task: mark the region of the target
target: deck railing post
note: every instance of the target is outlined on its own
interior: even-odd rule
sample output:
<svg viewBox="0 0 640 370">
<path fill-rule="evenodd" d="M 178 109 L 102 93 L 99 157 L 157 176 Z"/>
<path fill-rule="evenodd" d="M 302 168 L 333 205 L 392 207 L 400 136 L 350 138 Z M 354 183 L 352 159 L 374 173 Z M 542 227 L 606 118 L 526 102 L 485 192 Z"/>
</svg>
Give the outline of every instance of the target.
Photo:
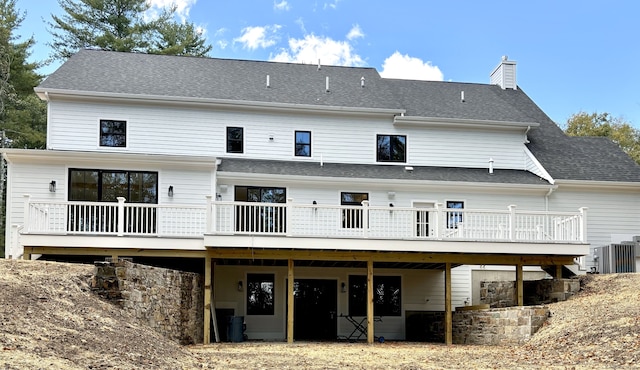
<svg viewBox="0 0 640 370">
<path fill-rule="evenodd" d="M 25 194 L 23 195 L 24 199 L 24 227 L 25 233 L 29 233 L 30 229 L 30 225 L 31 221 L 30 216 L 30 203 L 31 195 L 29 194 Z"/>
<path fill-rule="evenodd" d="M 124 223 L 125 213 L 124 206 L 125 202 L 125 198 L 123 197 L 117 197 L 118 205 L 118 209 L 117 210 L 118 214 L 117 231 L 117 236 L 123 236 L 124 234 L 124 229 L 125 221 Z"/>
<path fill-rule="evenodd" d="M 579 207 L 580 215 L 580 228 L 579 241 L 584 242 L 586 242 L 587 238 L 587 213 L 588 207 L 581 207 L 580 209 Z"/>
<path fill-rule="evenodd" d="M 513 242 L 516 240 L 516 205 L 509 205 L 508 208 L 510 213 L 509 220 L 509 240 Z"/>
<path fill-rule="evenodd" d="M 435 230 L 435 238 L 438 239 L 442 239 L 443 235 L 443 229 L 445 224 L 443 207 L 444 207 L 443 203 L 436 203 L 435 205 L 436 211 Z"/>
<path fill-rule="evenodd" d="M 207 206 L 206 210 L 205 227 L 205 233 L 210 234 L 214 230 L 214 226 L 216 223 L 216 213 L 215 209 L 216 205 L 214 204 L 212 195 L 206 195 L 206 202 Z"/>
<path fill-rule="evenodd" d="M 363 236 L 364 238 L 368 238 L 369 230 L 369 202 L 370 201 L 366 200 L 362 202 L 362 208 L 363 206 L 362 215 L 362 220 Z"/>
<path fill-rule="evenodd" d="M 292 232 L 293 226 L 292 228 L 293 212 L 293 198 L 287 198 L 286 203 L 286 215 L 285 219 L 286 221 L 284 227 L 286 228 L 283 230 L 286 234 L 286 236 L 292 236 Z"/>
</svg>

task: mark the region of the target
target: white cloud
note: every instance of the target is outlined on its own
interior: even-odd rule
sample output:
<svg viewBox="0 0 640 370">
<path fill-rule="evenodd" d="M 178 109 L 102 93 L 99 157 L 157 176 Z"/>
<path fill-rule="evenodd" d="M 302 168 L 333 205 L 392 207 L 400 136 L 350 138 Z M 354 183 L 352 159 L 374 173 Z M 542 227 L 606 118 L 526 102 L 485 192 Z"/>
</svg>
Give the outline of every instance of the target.
<svg viewBox="0 0 640 370">
<path fill-rule="evenodd" d="M 262 27 L 258 26 L 252 27 L 247 27 L 242 30 L 242 35 L 239 37 L 234 39 L 233 41 L 243 44 L 243 48 L 254 50 L 258 48 L 266 48 L 275 45 L 277 41 L 277 31 L 282 27 L 279 25 L 274 25 L 272 26 L 266 26 Z"/>
<path fill-rule="evenodd" d="M 355 24 L 346 36 L 348 40 L 352 40 L 358 38 L 363 38 L 364 36 L 364 34 L 362 30 L 358 24 Z"/>
<path fill-rule="evenodd" d="M 291 9 L 291 8 L 287 1 L 285 0 L 278 2 L 275 0 L 274 1 L 274 9 L 276 10 L 283 11 L 287 11 Z"/>
<path fill-rule="evenodd" d="M 182 22 L 185 22 L 189 15 L 190 10 L 195 4 L 198 0 L 147 0 L 147 3 L 151 5 L 148 16 L 153 19 L 157 17 L 162 10 L 176 6 L 176 15 L 180 18 Z"/>
<path fill-rule="evenodd" d="M 295 22 L 300 28 L 303 34 L 305 34 L 307 33 L 304 22 L 302 18 L 297 18 L 295 21 Z"/>
<path fill-rule="evenodd" d="M 364 60 L 354 52 L 353 47 L 346 41 L 339 41 L 324 37 L 320 37 L 310 34 L 301 39 L 290 38 L 288 42 L 289 49 L 283 49 L 277 54 L 270 57 L 271 61 L 302 63 L 316 63 L 319 59 L 322 64 L 329 65 L 358 66 L 365 66 Z"/>
<path fill-rule="evenodd" d="M 433 66 L 430 61 L 424 62 L 421 59 L 402 54 L 397 51 L 383 61 L 382 70 L 379 74 L 385 78 L 409 79 L 416 80 L 420 80 L 443 81 L 443 74 L 437 66 Z"/>
<path fill-rule="evenodd" d="M 325 2 L 323 8 L 325 10 L 329 8 L 334 9 L 336 9 L 338 4 L 341 0 L 334 0 L 331 2 Z"/>
</svg>

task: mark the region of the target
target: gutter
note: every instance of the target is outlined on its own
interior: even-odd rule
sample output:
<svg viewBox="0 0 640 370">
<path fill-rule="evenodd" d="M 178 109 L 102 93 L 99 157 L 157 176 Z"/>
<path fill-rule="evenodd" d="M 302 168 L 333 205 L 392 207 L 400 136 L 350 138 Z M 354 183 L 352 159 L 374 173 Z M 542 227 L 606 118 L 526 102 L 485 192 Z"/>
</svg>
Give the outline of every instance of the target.
<svg viewBox="0 0 640 370">
<path fill-rule="evenodd" d="M 172 102 L 180 104 L 193 105 L 205 105 L 208 107 L 237 107 L 245 109 L 250 108 L 268 110 L 288 110 L 310 112 L 308 111 L 321 112 L 374 114 L 395 115 L 403 115 L 406 111 L 405 109 L 395 108 L 378 108 L 322 105 L 302 104 L 254 101 L 226 99 L 192 97 L 170 96 L 163 96 L 143 94 L 136 94 L 82 91 L 78 90 L 46 89 L 36 87 L 34 90 L 41 100 L 50 101 L 53 95 L 90 99 L 106 99 L 149 102 Z"/>
</svg>

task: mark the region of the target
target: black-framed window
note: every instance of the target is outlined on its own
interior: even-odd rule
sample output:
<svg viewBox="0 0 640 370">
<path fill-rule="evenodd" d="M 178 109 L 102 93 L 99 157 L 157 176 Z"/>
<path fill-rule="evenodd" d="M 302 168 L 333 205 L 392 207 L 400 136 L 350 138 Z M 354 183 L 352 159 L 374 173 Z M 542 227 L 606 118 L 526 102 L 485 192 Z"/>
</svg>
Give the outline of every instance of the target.
<svg viewBox="0 0 640 370">
<path fill-rule="evenodd" d="M 69 169 L 69 190 L 68 197 L 69 201 L 108 202 L 117 202 L 117 197 L 124 197 L 128 203 L 158 204 L 158 172 L 113 170 L 83 169 Z M 116 207 L 90 205 L 79 203 L 68 205 L 67 227 L 70 232 L 114 232 L 118 223 L 119 215 Z M 155 234 L 157 229 L 157 213 L 155 207 L 125 208 L 124 231 L 132 233 Z"/>
<path fill-rule="evenodd" d="M 226 132 L 226 136 L 227 140 L 226 149 L 227 153 L 243 153 L 243 131 L 244 131 L 242 127 L 227 127 Z"/>
<path fill-rule="evenodd" d="M 111 147 L 126 147 L 126 131 L 127 122 L 122 120 L 100 120 L 100 146 Z"/>
<path fill-rule="evenodd" d="M 373 278 L 374 288 L 373 286 L 374 315 L 379 316 L 401 316 L 401 276 L 374 276 Z M 349 275 L 349 316 L 366 316 L 367 290 L 367 277 L 363 275 Z"/>
<path fill-rule="evenodd" d="M 130 203 L 158 204 L 158 173 L 146 171 L 103 170 L 95 169 L 69 169 L 69 192 L 68 199 L 71 201 L 93 201 L 116 202 L 118 197 L 123 197 Z"/>
<path fill-rule="evenodd" d="M 311 157 L 311 131 L 295 131 L 295 156 Z"/>
<path fill-rule="evenodd" d="M 247 290 L 246 303 L 247 315 L 274 315 L 274 291 L 275 283 L 274 274 L 247 274 Z"/>
<path fill-rule="evenodd" d="M 459 224 L 463 222 L 463 212 L 457 211 L 448 211 L 447 214 L 447 228 L 452 229 L 458 228 Z M 446 209 L 464 209 L 464 201 L 446 201 Z"/>
<path fill-rule="evenodd" d="M 342 210 L 342 228 L 363 228 L 363 209 L 354 209 L 350 207 Z M 363 201 L 368 200 L 368 193 L 345 192 L 341 192 L 341 205 L 346 206 L 361 206 Z"/>
<path fill-rule="evenodd" d="M 377 162 L 406 162 L 406 135 L 377 135 Z"/>
<path fill-rule="evenodd" d="M 286 232 L 286 207 L 264 205 L 263 206 L 240 204 L 236 206 L 236 222 L 235 231 L 241 232 L 281 233 Z M 286 189 L 277 187 L 239 186 L 235 186 L 235 201 L 240 202 L 275 203 L 286 203 Z"/>
</svg>

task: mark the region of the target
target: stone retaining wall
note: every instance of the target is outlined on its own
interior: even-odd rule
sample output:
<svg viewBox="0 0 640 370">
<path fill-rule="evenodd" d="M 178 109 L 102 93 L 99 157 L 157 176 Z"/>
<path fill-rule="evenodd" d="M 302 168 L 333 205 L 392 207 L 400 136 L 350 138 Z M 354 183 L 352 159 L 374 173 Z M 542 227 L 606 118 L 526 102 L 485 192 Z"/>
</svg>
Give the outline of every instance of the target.
<svg viewBox="0 0 640 370">
<path fill-rule="evenodd" d="M 115 303 L 158 332 L 182 344 L 203 343 L 203 277 L 199 274 L 137 264 L 127 261 L 120 260 L 116 262 L 97 262 L 92 283 L 93 290 L 101 296 Z"/>
<path fill-rule="evenodd" d="M 523 307 L 500 308 L 484 310 L 473 310 L 457 311 L 453 313 L 453 344 L 494 345 L 520 344 L 529 339 L 544 323 L 549 315 L 549 308 L 542 306 L 529 306 Z"/>
<path fill-rule="evenodd" d="M 541 279 L 543 280 L 523 281 L 523 297 L 524 305 L 537 305 L 563 301 L 578 292 L 580 288 L 580 284 L 578 279 Z M 517 305 L 516 296 L 516 285 L 515 281 L 482 281 L 480 287 L 480 304 L 488 304 L 493 308 L 511 307 Z"/>
</svg>

